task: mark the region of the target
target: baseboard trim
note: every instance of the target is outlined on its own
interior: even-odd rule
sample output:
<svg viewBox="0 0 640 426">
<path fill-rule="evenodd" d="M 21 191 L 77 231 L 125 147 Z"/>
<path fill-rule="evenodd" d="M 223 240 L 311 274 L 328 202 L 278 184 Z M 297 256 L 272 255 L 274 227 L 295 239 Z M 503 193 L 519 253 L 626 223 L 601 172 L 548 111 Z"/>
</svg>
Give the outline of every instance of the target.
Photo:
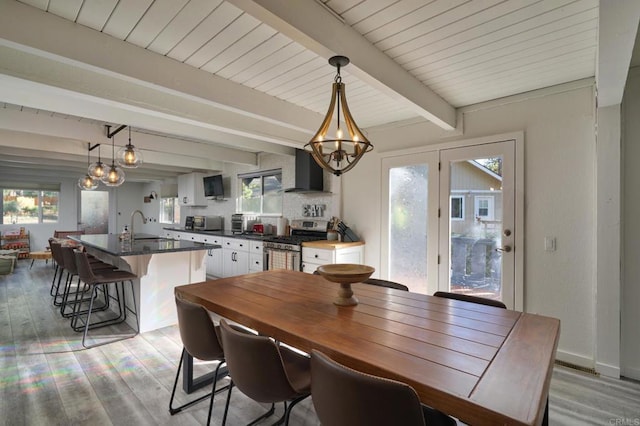
<svg viewBox="0 0 640 426">
<path fill-rule="evenodd" d="M 601 375 L 608 377 L 619 379 L 620 377 L 620 373 L 621 371 L 619 367 L 618 367 L 603 363 L 598 363 L 597 361 L 596 365 L 595 370 Z"/>
<path fill-rule="evenodd" d="M 556 355 L 556 362 L 567 364 L 567 366 L 574 366 L 578 369 L 592 370 L 595 371 L 594 359 L 566 351 L 557 350 Z"/>
<path fill-rule="evenodd" d="M 631 368 L 627 367 L 621 369 L 621 375 L 624 377 L 636 380 L 640 380 L 640 368 Z"/>
</svg>

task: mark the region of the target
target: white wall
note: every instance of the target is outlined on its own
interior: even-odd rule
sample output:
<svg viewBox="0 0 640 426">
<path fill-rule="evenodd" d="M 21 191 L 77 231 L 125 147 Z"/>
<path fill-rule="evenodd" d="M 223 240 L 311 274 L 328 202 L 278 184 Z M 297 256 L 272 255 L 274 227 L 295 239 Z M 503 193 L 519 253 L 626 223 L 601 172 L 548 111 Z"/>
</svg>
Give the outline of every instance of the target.
<svg viewBox="0 0 640 426">
<path fill-rule="evenodd" d="M 623 152 L 622 156 L 623 178 L 622 212 L 623 258 L 622 312 L 621 337 L 621 366 L 623 375 L 640 380 L 640 311 L 638 307 L 640 300 L 640 220 L 640 194 L 638 182 L 640 182 L 640 119 L 640 68 L 634 68 L 630 70 L 623 100 Z"/>
<path fill-rule="evenodd" d="M 520 131 L 525 132 L 525 302 L 525 311 L 560 318 L 562 326 L 558 358 L 588 367 L 594 367 L 595 311 L 595 141 L 594 91 L 591 85 L 559 93 L 543 92 L 547 96 L 526 98 L 521 96 L 502 102 L 492 102 L 464 109 L 464 135 L 452 138 L 456 140 Z M 433 127 L 426 125 L 370 132 L 369 137 L 376 147 L 372 154 L 366 155 L 356 168 L 345 175 L 343 185 L 343 206 L 345 220 L 355 224 L 355 229 L 366 241 L 365 262 L 378 269 L 380 264 L 380 182 L 381 170 L 380 152 L 392 153 L 395 144 L 402 148 L 417 147 L 443 142 L 442 138 L 432 132 Z M 543 236 L 556 236 L 557 248 L 556 252 L 544 252 Z"/>
</svg>

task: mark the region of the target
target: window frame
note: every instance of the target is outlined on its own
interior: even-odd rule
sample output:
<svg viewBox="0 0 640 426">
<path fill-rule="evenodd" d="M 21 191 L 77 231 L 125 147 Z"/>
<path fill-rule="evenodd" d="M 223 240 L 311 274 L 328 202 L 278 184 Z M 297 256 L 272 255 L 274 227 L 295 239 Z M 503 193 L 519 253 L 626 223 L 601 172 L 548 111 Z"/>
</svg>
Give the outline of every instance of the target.
<svg viewBox="0 0 640 426">
<path fill-rule="evenodd" d="M 474 215 L 477 219 L 484 220 L 494 220 L 495 214 L 495 196 L 486 196 L 474 196 Z M 487 201 L 487 216 L 482 216 L 479 214 L 480 206 L 480 201 Z"/>
<path fill-rule="evenodd" d="M 162 224 L 166 224 L 173 225 L 181 223 L 181 207 L 179 202 L 179 198 L 176 196 L 161 196 L 159 202 L 159 211 L 158 222 Z M 173 215 L 173 222 L 168 222 L 162 220 L 164 215 L 163 210 L 164 207 L 163 202 L 167 200 L 172 200 L 173 204 L 173 209 L 172 207 Z"/>
<path fill-rule="evenodd" d="M 283 198 L 282 169 L 272 169 L 268 170 L 239 174 L 237 176 L 237 193 L 239 194 L 237 198 L 236 211 L 238 213 L 267 216 L 281 217 L 283 213 Z M 243 180 L 248 179 L 260 179 L 259 197 L 251 197 L 253 198 L 259 198 L 259 211 L 245 210 L 243 200 L 250 200 L 244 197 L 243 192 Z M 275 192 L 279 199 L 279 211 L 273 212 L 265 212 L 265 179 L 272 177 L 277 177 L 280 183 L 280 188 Z"/>
<path fill-rule="evenodd" d="M 465 219 L 465 196 L 463 195 L 450 195 L 450 220 L 453 221 L 464 221 Z M 460 201 L 460 216 L 453 216 L 453 200 L 455 199 L 459 199 Z"/>
<path fill-rule="evenodd" d="M 60 198 L 61 194 L 60 185 L 47 184 L 15 183 L 3 183 L 0 184 L 0 190 L 3 196 L 0 200 L 0 225 L 25 225 L 48 224 L 58 223 L 60 218 Z M 37 192 L 37 204 L 35 207 L 37 211 L 36 215 L 28 217 L 32 218 L 37 218 L 37 222 L 27 222 L 5 223 L 4 220 L 5 205 L 4 198 L 5 191 L 14 191 L 18 192 L 22 191 Z M 44 205 L 45 192 L 52 193 L 57 193 L 57 213 L 54 220 L 44 222 L 44 215 L 43 211 Z"/>
</svg>

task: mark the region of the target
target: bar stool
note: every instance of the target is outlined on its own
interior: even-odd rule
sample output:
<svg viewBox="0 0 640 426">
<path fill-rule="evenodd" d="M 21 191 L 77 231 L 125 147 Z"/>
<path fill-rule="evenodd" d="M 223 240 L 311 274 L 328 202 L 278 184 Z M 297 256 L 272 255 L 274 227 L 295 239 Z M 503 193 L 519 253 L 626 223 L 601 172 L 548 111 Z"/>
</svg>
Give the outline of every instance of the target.
<svg viewBox="0 0 640 426">
<path fill-rule="evenodd" d="M 92 270 L 87 254 L 83 252 L 74 251 L 79 277 L 85 284 L 79 293 L 82 300 L 84 295 L 88 295 L 89 306 L 85 318 L 81 307 L 82 303 L 74 304 L 74 315 L 72 319 L 72 328 L 76 331 L 83 331 L 82 343 L 85 348 L 89 348 L 133 337 L 139 333 L 139 321 L 133 281 L 137 276 L 130 272 L 122 270 Z M 87 345 L 86 341 L 90 330 L 122 323 L 127 320 L 127 311 L 133 314 L 136 320 L 136 326 L 134 334 L 121 335 L 110 340 L 92 345 Z M 108 296 L 117 302 L 118 311 L 116 316 L 92 322 L 91 317 L 95 310 L 93 306 L 99 289 L 108 294 L 106 289 L 110 284 L 114 284 L 116 296 Z M 125 282 L 129 282 L 130 286 L 133 309 L 128 306 L 126 302 Z"/>
<path fill-rule="evenodd" d="M 68 318 L 74 315 L 74 311 L 68 312 L 66 310 L 67 306 L 85 301 L 79 299 L 80 279 L 74 255 L 75 248 L 71 247 L 61 247 L 60 249 L 65 270 L 67 271 L 67 275 L 63 292 L 60 294 L 61 300 L 59 303 L 60 308 L 60 312 L 63 317 Z M 95 271 L 113 270 L 116 269 L 113 265 L 96 260 L 90 262 L 90 268 Z M 104 304 L 98 307 L 93 310 L 103 310 L 108 309 L 109 303 L 108 290 L 104 298 Z M 72 292 L 74 277 L 78 277 L 75 287 L 75 292 Z M 76 295 L 74 300 L 68 300 L 72 293 Z"/>
<path fill-rule="evenodd" d="M 59 307 L 59 303 L 57 303 L 58 292 L 62 276 L 64 272 L 64 262 L 62 256 L 61 244 L 51 237 L 49 240 L 49 246 L 51 250 L 52 255 L 55 268 L 50 291 L 50 295 L 54 298 L 54 305 Z M 56 285 L 56 277 L 58 280 Z"/>
</svg>

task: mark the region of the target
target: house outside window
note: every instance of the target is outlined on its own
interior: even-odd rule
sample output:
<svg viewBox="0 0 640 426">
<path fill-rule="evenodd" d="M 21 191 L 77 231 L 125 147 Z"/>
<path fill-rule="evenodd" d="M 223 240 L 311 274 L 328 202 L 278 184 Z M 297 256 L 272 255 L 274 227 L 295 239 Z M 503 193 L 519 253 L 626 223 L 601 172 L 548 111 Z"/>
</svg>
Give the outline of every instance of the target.
<svg viewBox="0 0 640 426">
<path fill-rule="evenodd" d="M 450 207 L 451 217 L 450 215 L 451 220 L 464 220 L 464 207 L 465 209 L 464 200 L 464 196 L 450 196 Z"/>
<path fill-rule="evenodd" d="M 159 222 L 169 224 L 180 224 L 181 220 L 180 213 L 180 207 L 179 202 L 177 197 L 161 197 L 160 200 L 160 207 Z"/>
<path fill-rule="evenodd" d="M 281 215 L 283 207 L 282 173 L 280 169 L 252 173 L 238 174 L 238 184 L 240 188 L 238 202 L 238 212 L 262 215 Z"/>
<path fill-rule="evenodd" d="M 482 220 L 494 220 L 494 196 L 476 196 L 474 200 L 475 207 L 474 210 L 476 218 Z"/>
<path fill-rule="evenodd" d="M 25 224 L 54 223 L 58 223 L 59 205 L 59 185 L 57 185 L 57 190 L 42 189 L 38 189 L 39 185 L 35 184 L 25 184 L 26 188 L 8 189 L 2 189 L 2 203 L 0 204 L 1 220 L 1 224 Z"/>
</svg>

